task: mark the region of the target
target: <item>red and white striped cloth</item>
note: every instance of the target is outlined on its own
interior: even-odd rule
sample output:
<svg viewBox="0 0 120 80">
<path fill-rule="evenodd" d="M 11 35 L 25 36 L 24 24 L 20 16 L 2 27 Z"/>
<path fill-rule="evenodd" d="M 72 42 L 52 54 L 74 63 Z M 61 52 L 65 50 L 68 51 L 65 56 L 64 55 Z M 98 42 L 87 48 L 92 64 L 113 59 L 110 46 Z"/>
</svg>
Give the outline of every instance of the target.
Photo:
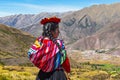
<svg viewBox="0 0 120 80">
<path fill-rule="evenodd" d="M 42 36 L 38 38 L 37 38 L 35 42 L 31 47 L 28 52 L 28 56 L 29 58 L 35 66 L 36 66 L 40 69 L 42 69 L 42 71 L 46 72 L 50 72 L 56 69 L 63 68 L 68 70 L 65 71 L 70 72 L 70 66 L 68 58 L 68 56 L 65 61 L 61 66 L 60 62 L 59 49 L 57 45 L 51 40 L 48 38 L 44 38 L 44 40 Z M 58 39 L 57 42 L 61 47 L 64 46 L 63 41 Z"/>
</svg>

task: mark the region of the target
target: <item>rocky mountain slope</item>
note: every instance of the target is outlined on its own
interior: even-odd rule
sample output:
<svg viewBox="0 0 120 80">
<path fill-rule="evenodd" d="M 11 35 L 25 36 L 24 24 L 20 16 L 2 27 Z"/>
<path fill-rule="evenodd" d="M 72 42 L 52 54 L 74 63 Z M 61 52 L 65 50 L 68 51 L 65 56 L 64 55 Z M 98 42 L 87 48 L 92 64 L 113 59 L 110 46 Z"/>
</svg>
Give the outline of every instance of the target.
<svg viewBox="0 0 120 80">
<path fill-rule="evenodd" d="M 75 43 L 77 39 L 78 40 L 88 36 L 90 36 L 97 32 L 100 29 L 107 26 L 117 22 L 119 22 L 120 18 L 120 3 L 115 3 L 117 4 L 105 5 L 96 5 L 89 7 L 83 9 L 75 12 L 62 18 L 63 19 L 61 24 L 63 24 L 60 26 L 63 26 L 63 29 L 62 29 L 67 36 L 67 37 L 71 38 L 68 40 L 76 40 L 74 41 Z M 82 16 L 83 17 L 84 15 L 88 15 L 80 22 L 79 22 Z M 73 32 L 72 30 L 75 28 L 75 29 Z M 71 41 L 70 41 L 70 42 L 74 43 Z"/>
<path fill-rule="evenodd" d="M 91 50 L 100 49 L 110 49 L 120 47 L 120 42 L 119 44 L 120 40 L 120 22 L 118 22 L 113 24 L 112 24 L 104 27 L 99 30 L 91 36 L 88 36 L 78 40 L 74 43 L 73 44 L 68 46 L 68 48 L 74 49 L 77 50 L 82 50 L 89 49 L 87 50 L 93 49 Z"/>
<path fill-rule="evenodd" d="M 0 23 L 14 27 L 19 29 L 24 28 L 30 25 L 32 25 L 40 22 L 38 21 L 44 17 L 48 17 L 53 15 L 57 16 L 61 16 L 60 15 L 59 13 L 41 13 L 36 15 L 32 14 L 34 15 L 27 14 L 23 15 L 24 14 L 14 15 L 4 17 L 0 17 Z"/>
</svg>

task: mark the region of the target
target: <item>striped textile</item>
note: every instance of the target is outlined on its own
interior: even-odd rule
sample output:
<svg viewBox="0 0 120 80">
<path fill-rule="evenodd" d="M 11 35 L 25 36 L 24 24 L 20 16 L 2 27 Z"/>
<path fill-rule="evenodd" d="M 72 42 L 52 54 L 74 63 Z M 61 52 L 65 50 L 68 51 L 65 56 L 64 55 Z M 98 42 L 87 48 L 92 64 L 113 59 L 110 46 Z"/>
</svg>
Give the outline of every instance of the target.
<svg viewBox="0 0 120 80">
<path fill-rule="evenodd" d="M 65 55 L 67 53 L 64 53 L 61 54 L 58 47 L 54 42 L 53 44 L 53 41 L 47 38 L 42 39 L 44 38 L 42 36 L 38 38 L 37 38 L 35 42 L 31 47 L 28 52 L 28 56 L 30 60 L 31 60 L 33 64 L 43 71 L 46 72 L 50 72 L 56 69 L 57 69 L 61 68 L 61 64 L 65 61 L 61 60 L 64 59 L 62 58 L 63 54 L 64 54 L 64 58 L 66 58 Z M 58 39 L 57 42 L 61 46 L 62 50 L 66 51 L 65 50 L 65 47 L 63 43 L 63 41 Z"/>
</svg>

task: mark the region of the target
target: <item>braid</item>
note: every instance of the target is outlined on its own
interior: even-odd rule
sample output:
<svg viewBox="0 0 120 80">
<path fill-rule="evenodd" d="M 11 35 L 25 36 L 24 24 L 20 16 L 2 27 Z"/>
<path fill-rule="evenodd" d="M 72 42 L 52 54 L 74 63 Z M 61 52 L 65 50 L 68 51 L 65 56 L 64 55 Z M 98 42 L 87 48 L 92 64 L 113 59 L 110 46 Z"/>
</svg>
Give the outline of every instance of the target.
<svg viewBox="0 0 120 80">
<path fill-rule="evenodd" d="M 52 34 L 50 34 L 50 38 L 58 47 L 60 51 L 62 50 L 59 44 L 55 38 L 53 38 Z"/>
<path fill-rule="evenodd" d="M 44 25 L 43 28 L 43 34 L 42 32 L 43 37 L 47 37 L 53 41 L 58 47 L 60 51 L 62 50 L 59 44 L 58 42 L 57 44 L 57 41 L 53 36 L 51 32 L 51 31 L 55 31 L 55 30 L 58 26 L 58 24 L 54 23 L 48 23 Z"/>
</svg>

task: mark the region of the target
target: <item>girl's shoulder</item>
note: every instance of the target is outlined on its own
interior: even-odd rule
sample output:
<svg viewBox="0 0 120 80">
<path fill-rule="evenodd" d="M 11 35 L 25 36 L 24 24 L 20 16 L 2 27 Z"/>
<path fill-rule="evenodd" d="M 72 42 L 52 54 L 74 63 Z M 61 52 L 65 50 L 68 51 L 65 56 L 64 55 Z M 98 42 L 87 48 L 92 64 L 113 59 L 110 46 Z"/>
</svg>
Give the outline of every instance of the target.
<svg viewBox="0 0 120 80">
<path fill-rule="evenodd" d="M 51 41 L 48 37 L 46 37 L 41 36 L 37 38 L 39 42 L 40 42 L 44 45 L 49 46 L 47 45 L 52 45 L 53 41 L 52 43 L 52 39 Z"/>
<path fill-rule="evenodd" d="M 45 41 L 45 42 L 48 41 L 52 41 L 47 37 L 45 37 L 41 36 L 37 38 L 37 40 L 42 42 Z"/>
</svg>

